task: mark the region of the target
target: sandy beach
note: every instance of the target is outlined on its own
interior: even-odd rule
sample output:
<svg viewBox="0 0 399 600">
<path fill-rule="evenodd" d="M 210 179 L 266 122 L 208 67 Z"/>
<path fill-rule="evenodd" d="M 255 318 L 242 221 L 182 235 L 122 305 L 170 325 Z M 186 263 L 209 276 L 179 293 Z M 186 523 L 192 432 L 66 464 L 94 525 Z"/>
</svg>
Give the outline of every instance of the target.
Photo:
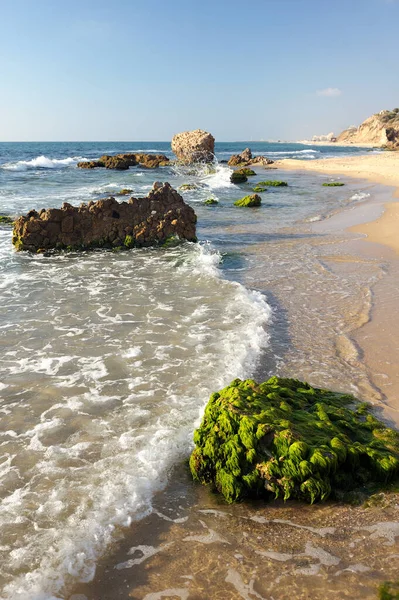
<svg viewBox="0 0 399 600">
<path fill-rule="evenodd" d="M 337 175 L 363 179 L 382 184 L 399 188 L 399 153 L 388 152 L 377 154 L 371 154 L 367 156 L 335 158 L 308 161 L 287 159 L 279 162 L 277 166 L 283 169 L 289 169 L 315 171 L 329 175 Z M 352 231 L 366 234 L 370 241 L 386 245 L 390 247 L 399 253 L 399 238 L 398 234 L 399 214 L 399 204 L 395 202 L 386 205 L 383 215 L 375 221 L 353 227 Z M 399 189 L 396 189 L 394 196 L 399 198 Z"/>
</svg>

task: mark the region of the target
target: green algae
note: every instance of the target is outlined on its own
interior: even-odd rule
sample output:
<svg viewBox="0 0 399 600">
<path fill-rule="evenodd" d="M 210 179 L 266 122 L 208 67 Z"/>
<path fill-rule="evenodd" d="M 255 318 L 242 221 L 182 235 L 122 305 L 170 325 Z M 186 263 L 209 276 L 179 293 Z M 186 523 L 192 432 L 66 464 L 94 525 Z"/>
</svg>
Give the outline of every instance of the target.
<svg viewBox="0 0 399 600">
<path fill-rule="evenodd" d="M 135 239 L 134 237 L 130 235 L 126 235 L 125 239 L 124 240 L 124 246 L 129 249 L 133 248 L 135 245 Z"/>
<path fill-rule="evenodd" d="M 379 591 L 379 600 L 399 600 L 399 580 L 395 582 L 385 582 L 380 586 Z"/>
<path fill-rule="evenodd" d="M 236 184 L 241 183 L 243 183 L 247 181 L 247 176 L 239 171 L 233 171 L 233 173 L 231 175 L 230 180 L 231 182 Z"/>
<path fill-rule="evenodd" d="M 273 377 L 260 385 L 252 380 L 236 380 L 219 392 L 212 394 L 206 407 L 201 425 L 194 433 L 195 448 L 190 459 L 190 466 L 193 477 L 203 484 L 209 485 L 222 494 L 229 503 L 249 497 L 270 497 L 295 498 L 312 503 L 332 496 L 338 498 L 345 494 L 370 486 L 380 488 L 399 476 L 399 433 L 387 427 L 373 416 L 364 404 L 359 404 L 353 396 L 316 388 L 296 380 Z"/>
<path fill-rule="evenodd" d="M 174 247 L 181 244 L 182 242 L 181 237 L 180 239 L 178 235 L 172 234 L 171 235 L 167 237 L 165 241 L 162 243 L 162 247 L 165 248 Z"/>
<path fill-rule="evenodd" d="M 198 188 L 197 184 L 193 183 L 187 183 L 179 186 L 179 190 L 183 191 L 194 190 Z"/>
<path fill-rule="evenodd" d="M 0 215 L 0 224 L 4 225 L 8 225 L 12 226 L 14 223 L 14 219 L 11 217 L 7 215 Z"/>
<path fill-rule="evenodd" d="M 243 167 L 236 170 L 235 173 L 238 173 L 246 176 L 247 177 L 256 176 L 256 173 L 253 169 Z"/>
<path fill-rule="evenodd" d="M 206 205 L 217 205 L 219 203 L 218 200 L 217 200 L 213 198 L 209 198 L 204 201 L 205 206 Z"/>
<path fill-rule="evenodd" d="M 261 198 L 256 194 L 252 194 L 254 195 L 249 195 L 242 198 L 234 202 L 234 206 L 243 207 L 259 207 L 261 204 Z"/>
<path fill-rule="evenodd" d="M 267 191 L 267 188 L 268 187 L 257 184 L 253 189 L 253 191 L 257 193 L 261 193 Z"/>
<path fill-rule="evenodd" d="M 322 186 L 327 187 L 341 187 L 345 185 L 344 183 L 340 182 L 326 182 L 322 184 Z"/>
<path fill-rule="evenodd" d="M 268 180 L 259 182 L 258 183 L 257 185 L 264 187 L 287 187 L 288 185 L 288 183 L 284 181 L 278 180 Z"/>
</svg>

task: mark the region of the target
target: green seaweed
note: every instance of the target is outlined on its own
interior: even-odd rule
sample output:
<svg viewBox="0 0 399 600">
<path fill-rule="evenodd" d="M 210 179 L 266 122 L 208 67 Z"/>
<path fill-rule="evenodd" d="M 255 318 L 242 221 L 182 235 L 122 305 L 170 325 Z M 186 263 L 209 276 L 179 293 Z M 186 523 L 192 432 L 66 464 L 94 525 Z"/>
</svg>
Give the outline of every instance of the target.
<svg viewBox="0 0 399 600">
<path fill-rule="evenodd" d="M 379 600 L 399 600 L 399 580 L 395 582 L 384 582 L 379 588 Z"/>
<path fill-rule="evenodd" d="M 261 204 L 261 197 L 256 194 L 252 194 L 254 195 L 249 195 L 242 198 L 233 203 L 235 204 L 233 205 L 240 207 L 259 207 Z"/>
<path fill-rule="evenodd" d="M 246 176 L 247 177 L 256 176 L 256 173 L 253 169 L 243 167 L 236 170 L 235 173 L 238 173 Z"/>
<path fill-rule="evenodd" d="M 206 205 L 217 205 L 219 203 L 218 200 L 217 200 L 213 198 L 209 198 L 204 201 L 205 206 Z"/>
<path fill-rule="evenodd" d="M 239 183 L 243 183 L 247 181 L 247 176 L 239 171 L 233 171 L 233 172 L 230 177 L 230 181 L 233 183 L 237 184 Z"/>
<path fill-rule="evenodd" d="M 165 248 L 174 247 L 181 244 L 182 242 L 178 235 L 174 234 L 170 234 L 162 244 L 162 247 Z"/>
<path fill-rule="evenodd" d="M 370 487 L 379 489 L 399 477 L 399 433 L 380 422 L 351 395 L 316 388 L 296 380 L 273 377 L 260 385 L 252 380 L 236 380 L 219 392 L 212 394 L 206 407 L 201 425 L 194 433 L 195 448 L 189 461 L 193 478 L 218 490 L 229 503 L 248 497 L 269 497 L 296 498 L 311 503 L 331 497 L 347 499 L 353 491 Z"/>
<path fill-rule="evenodd" d="M 267 188 L 268 187 L 257 184 L 253 189 L 253 191 L 257 193 L 261 193 L 267 191 Z"/>
<path fill-rule="evenodd" d="M 198 188 L 197 184 L 193 183 L 187 183 L 179 186 L 179 190 L 183 191 L 190 190 L 194 190 Z"/>
<path fill-rule="evenodd" d="M 340 182 L 324 182 L 322 185 L 322 186 L 327 187 L 341 187 L 345 185 L 344 183 Z"/>
<path fill-rule="evenodd" d="M 4 225 L 8 225 L 12 226 L 14 223 L 14 219 L 11 217 L 7 215 L 0 215 L 0 224 Z"/>
<path fill-rule="evenodd" d="M 257 185 L 264 187 L 287 187 L 288 185 L 288 183 L 284 181 L 276 180 L 268 180 L 259 182 L 258 183 Z"/>
<path fill-rule="evenodd" d="M 129 249 L 133 248 L 135 245 L 135 239 L 134 237 L 130 235 L 126 235 L 125 239 L 124 240 L 124 246 Z"/>
</svg>

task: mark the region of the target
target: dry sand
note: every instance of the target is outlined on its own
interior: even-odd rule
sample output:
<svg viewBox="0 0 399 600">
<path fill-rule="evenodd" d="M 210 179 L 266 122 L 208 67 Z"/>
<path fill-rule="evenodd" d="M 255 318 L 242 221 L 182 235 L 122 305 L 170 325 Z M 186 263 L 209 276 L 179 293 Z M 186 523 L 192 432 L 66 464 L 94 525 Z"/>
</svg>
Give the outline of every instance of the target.
<svg viewBox="0 0 399 600">
<path fill-rule="evenodd" d="M 287 169 L 314 171 L 331 175 L 343 175 L 356 178 L 369 180 L 373 182 L 396 187 L 395 197 L 399 197 L 399 152 L 385 152 L 378 154 L 372 154 L 365 156 L 348 157 L 301 161 L 289 159 L 283 160 L 274 165 L 280 168 Z M 367 234 L 368 240 L 391 247 L 399 255 L 399 203 L 395 202 L 386 205 L 384 214 L 374 222 L 353 227 L 351 231 Z"/>
</svg>

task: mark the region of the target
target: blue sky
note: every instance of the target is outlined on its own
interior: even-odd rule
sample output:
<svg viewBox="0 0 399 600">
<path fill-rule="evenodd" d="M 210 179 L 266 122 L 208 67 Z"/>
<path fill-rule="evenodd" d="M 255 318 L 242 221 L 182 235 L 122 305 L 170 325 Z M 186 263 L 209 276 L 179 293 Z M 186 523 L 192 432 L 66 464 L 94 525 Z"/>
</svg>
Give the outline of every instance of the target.
<svg viewBox="0 0 399 600">
<path fill-rule="evenodd" d="M 219 141 L 261 139 L 301 139 L 312 135 L 339 131 L 382 109 L 399 106 L 399 91 L 397 29 L 399 22 L 399 0 L 253 0 L 249 3 L 235 0 L 150 0 L 67 0 L 0 0 L 0 141 L 61 140 L 169 140 L 176 132 L 200 127 L 212 132 Z"/>
</svg>

